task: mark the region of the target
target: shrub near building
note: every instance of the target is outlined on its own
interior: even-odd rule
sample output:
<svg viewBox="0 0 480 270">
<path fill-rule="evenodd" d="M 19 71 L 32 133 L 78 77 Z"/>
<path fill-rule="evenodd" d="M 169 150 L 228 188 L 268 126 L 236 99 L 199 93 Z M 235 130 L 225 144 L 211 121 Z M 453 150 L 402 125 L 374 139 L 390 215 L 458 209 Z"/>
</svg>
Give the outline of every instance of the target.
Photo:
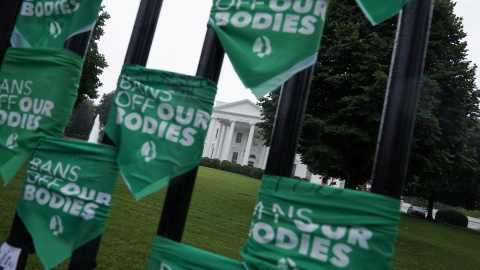
<svg viewBox="0 0 480 270">
<path fill-rule="evenodd" d="M 251 172 L 251 177 L 258 179 L 261 179 L 263 175 L 264 171 L 263 169 L 259 168 L 253 168 Z"/>
<path fill-rule="evenodd" d="M 239 174 L 240 172 L 240 168 L 243 166 L 239 164 L 232 164 L 231 168 L 231 172 L 234 173 Z"/>
<path fill-rule="evenodd" d="M 211 159 L 207 157 L 203 157 L 198 165 L 212 168 L 230 172 L 247 176 L 252 177 L 257 179 L 261 179 L 263 175 L 264 171 L 263 169 L 250 166 L 246 165 L 234 164 L 227 160 L 220 161 L 219 159 Z"/>
<path fill-rule="evenodd" d="M 468 217 L 464 214 L 452 209 L 443 209 L 437 211 L 435 216 L 435 220 L 439 222 L 447 223 L 453 225 L 465 227 L 468 227 Z"/>
<path fill-rule="evenodd" d="M 253 168 L 253 167 L 246 165 L 242 165 L 242 166 L 239 171 L 240 174 L 247 176 L 251 176 L 251 172 Z"/>
<path fill-rule="evenodd" d="M 232 163 L 231 162 L 227 160 L 223 160 L 223 162 L 222 160 L 219 166 L 220 170 L 222 170 L 226 171 L 231 172 Z"/>
<path fill-rule="evenodd" d="M 211 161 L 211 165 L 210 167 L 215 169 L 219 169 L 220 167 L 220 160 L 215 158 L 216 159 L 212 159 Z"/>
<path fill-rule="evenodd" d="M 211 166 L 211 159 L 207 157 L 203 157 L 200 162 L 199 164 L 200 166 L 209 167 Z"/>
</svg>

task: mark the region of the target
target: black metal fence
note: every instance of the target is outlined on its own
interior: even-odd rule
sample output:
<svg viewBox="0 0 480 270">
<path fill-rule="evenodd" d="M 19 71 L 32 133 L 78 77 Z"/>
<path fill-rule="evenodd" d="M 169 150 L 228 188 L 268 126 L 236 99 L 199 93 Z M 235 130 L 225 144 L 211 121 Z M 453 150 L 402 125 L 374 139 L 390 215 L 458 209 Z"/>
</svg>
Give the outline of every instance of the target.
<svg viewBox="0 0 480 270">
<path fill-rule="evenodd" d="M 388 84 L 385 105 L 381 124 L 372 176 L 372 192 L 382 194 L 399 199 L 403 190 L 411 144 L 420 86 L 433 8 L 433 0 L 411 0 L 406 5 L 400 15 Z M 277 111 L 265 173 L 275 175 L 289 177 L 292 169 L 305 112 L 313 69 L 313 66 L 298 73 L 283 85 Z M 180 243 L 193 190 L 198 167 L 184 174 L 171 180 L 168 189 L 157 233 Z M 142 0 L 140 6 L 128 49 L 125 62 L 145 66 L 148 58 L 163 0 Z M 213 29 L 208 28 L 196 74 L 218 82 L 224 56 L 224 52 Z M 22 248 L 22 255 L 17 269 L 24 269 L 29 253 L 33 247 L 31 238 L 17 214 L 13 222 L 11 232 L 7 242 L 12 246 Z M 77 249 L 72 256 L 69 269 L 94 269 L 96 265 L 95 260 L 101 236 Z M 13 23 L 14 13 L 20 1 L 2 0 L 0 4 L 0 41 L 5 41 Z M 89 33 L 72 37 L 66 44 L 66 48 L 84 56 L 90 37 Z M 107 136 L 103 143 L 111 143 Z"/>
</svg>

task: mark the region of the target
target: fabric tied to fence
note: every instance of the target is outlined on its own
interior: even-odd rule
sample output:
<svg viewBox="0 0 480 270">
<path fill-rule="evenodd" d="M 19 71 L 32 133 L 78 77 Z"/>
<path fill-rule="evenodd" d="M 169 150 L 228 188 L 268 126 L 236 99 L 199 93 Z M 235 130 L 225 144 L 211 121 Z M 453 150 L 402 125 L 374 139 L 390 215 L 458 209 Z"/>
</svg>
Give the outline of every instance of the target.
<svg viewBox="0 0 480 270">
<path fill-rule="evenodd" d="M 387 19 L 397 14 L 403 7 L 408 0 L 384 0 L 380 1 L 376 0 L 355 0 L 369 21 L 374 25 L 378 24 Z"/>
<path fill-rule="evenodd" d="M 46 136 L 60 137 L 71 114 L 77 95 L 83 62 L 82 58 L 74 52 L 64 49 L 38 48 L 9 48 L 5 56 L 0 75 L 0 172 L 6 185 L 28 159 L 41 137 Z"/>
<path fill-rule="evenodd" d="M 156 235 L 150 258 L 149 270 L 218 270 L 245 270 L 241 262 L 215 254 L 193 247 L 179 243 L 169 239 Z"/>
<path fill-rule="evenodd" d="M 314 64 L 316 60 L 324 25 L 328 0 L 290 1 L 241 1 L 219 0 L 214 1 L 208 25 L 213 27 L 223 47 L 239 77 L 245 86 L 251 89 L 255 96 L 259 98 L 274 90 L 296 73 Z"/>
<path fill-rule="evenodd" d="M 23 190 L 17 208 L 17 212 L 33 239 L 35 249 L 44 267 L 50 269 L 69 257 L 74 250 L 102 234 L 110 209 L 114 189 L 118 175 L 118 169 L 115 159 L 117 151 L 115 147 L 103 144 L 94 144 L 80 141 L 66 140 L 55 138 L 43 138 L 30 159 Z"/>
<path fill-rule="evenodd" d="M 272 175 L 264 175 L 254 213 L 248 240 L 241 253 L 249 269 L 350 269 L 354 270 L 369 269 L 390 269 L 391 261 L 394 254 L 394 246 L 400 214 L 400 200 L 376 194 L 334 188 Z"/>
<path fill-rule="evenodd" d="M 34 1 L 30 0 L 24 0 L 21 5 L 13 32 L 11 36 L 11 44 L 15 47 L 25 47 L 64 48 L 65 41 L 69 38 L 75 35 L 87 32 L 93 29 L 97 20 L 102 0 L 38 0 Z"/>
<path fill-rule="evenodd" d="M 106 127 L 106 133 L 119 148 L 118 162 L 120 170 L 126 183 L 137 200 L 168 185 L 170 179 L 185 173 L 193 169 L 199 164 L 209 123 L 217 88 L 213 81 L 199 76 L 190 76 L 157 70 L 151 70 L 141 66 L 126 64 L 123 68 L 116 90 Z"/>
</svg>

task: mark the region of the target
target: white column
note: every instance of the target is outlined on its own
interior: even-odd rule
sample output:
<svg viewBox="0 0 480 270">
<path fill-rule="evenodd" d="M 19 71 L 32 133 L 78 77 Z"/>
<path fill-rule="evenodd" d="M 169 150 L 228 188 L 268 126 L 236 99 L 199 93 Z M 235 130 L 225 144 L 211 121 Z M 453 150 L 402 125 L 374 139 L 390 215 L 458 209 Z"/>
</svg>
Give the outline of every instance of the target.
<svg viewBox="0 0 480 270">
<path fill-rule="evenodd" d="M 214 131 L 216 123 L 216 118 L 212 117 L 210 123 L 206 138 L 205 140 L 204 147 L 202 155 L 202 157 L 208 156 L 209 155 L 211 151 L 212 139 L 212 135 Z"/>
<path fill-rule="evenodd" d="M 264 164 L 266 159 L 266 155 L 267 147 L 264 145 L 263 144 L 260 156 L 258 165 L 256 165 L 260 168 L 264 169 Z"/>
<path fill-rule="evenodd" d="M 220 137 L 218 152 L 216 158 L 221 159 L 223 149 L 224 149 L 225 140 L 229 127 L 225 124 L 224 123 L 224 127 L 222 131 L 221 138 Z"/>
<path fill-rule="evenodd" d="M 225 125 L 222 123 L 220 123 L 220 135 L 217 139 L 215 146 L 215 149 L 214 154 L 212 158 L 218 158 L 220 151 L 221 145 L 223 138 L 224 131 L 225 129 Z"/>
<path fill-rule="evenodd" d="M 225 126 L 225 131 L 223 133 L 223 137 L 220 149 L 217 150 L 219 150 L 218 155 L 218 159 L 222 160 L 223 151 L 225 151 L 225 145 L 227 142 L 227 137 L 229 130 L 230 132 L 230 128 L 229 126 Z"/>
<path fill-rule="evenodd" d="M 249 156 L 250 156 L 251 145 L 252 143 L 255 126 L 255 124 L 250 124 L 250 129 L 247 141 L 247 143 L 244 156 L 243 158 L 242 165 L 248 165 Z"/>
<path fill-rule="evenodd" d="M 232 120 L 226 141 L 225 141 L 221 160 L 225 160 L 228 159 L 228 155 L 230 150 L 231 144 L 235 127 L 236 120 Z"/>
<path fill-rule="evenodd" d="M 264 161 L 263 169 L 267 168 L 266 167 L 267 162 L 269 153 L 270 147 L 267 147 L 267 149 Z"/>
</svg>

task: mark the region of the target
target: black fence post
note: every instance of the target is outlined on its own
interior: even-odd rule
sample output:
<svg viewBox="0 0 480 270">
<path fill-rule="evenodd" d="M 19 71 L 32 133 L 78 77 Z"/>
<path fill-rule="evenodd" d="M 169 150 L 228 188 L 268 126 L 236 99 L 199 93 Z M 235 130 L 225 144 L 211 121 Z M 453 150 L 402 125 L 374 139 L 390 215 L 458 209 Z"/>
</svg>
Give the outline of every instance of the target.
<svg viewBox="0 0 480 270">
<path fill-rule="evenodd" d="M 155 32 L 163 2 L 163 0 L 142 0 L 138 11 L 127 52 L 124 62 L 139 65 L 146 66 Z"/>
<path fill-rule="evenodd" d="M 137 64 L 139 65 L 146 66 L 157 24 L 163 0 L 142 0 L 140 4 L 125 59 L 125 63 Z M 99 248 L 102 235 L 101 235 L 75 250 L 72 255 L 69 265 L 69 270 L 91 270 L 96 268 L 96 258 Z M 105 134 L 102 141 L 103 144 L 113 145 L 113 143 L 109 137 Z"/>
<path fill-rule="evenodd" d="M 158 229 L 157 234 L 175 241 L 180 242 L 182 237 L 195 182 L 198 166 L 190 171 L 171 180 L 169 184 L 162 212 Z M 217 84 L 220 73 L 224 56 L 224 52 L 222 47 L 214 30 L 208 27 L 196 75 L 211 79 Z"/>
<path fill-rule="evenodd" d="M 290 177 L 292 172 L 293 165 L 300 136 L 310 88 L 313 71 L 313 65 L 299 72 L 287 81 L 282 87 L 271 137 L 269 153 L 265 170 L 265 174 L 278 175 L 276 176 Z"/>
<path fill-rule="evenodd" d="M 22 221 L 19 217 L 17 213 L 15 213 L 10 232 L 8 237 L 6 241 L 7 244 L 16 248 L 20 248 L 21 250 L 20 255 L 17 262 L 17 270 L 21 270 L 25 269 L 29 254 L 34 252 L 33 240 L 32 240 L 31 236 Z"/>
<path fill-rule="evenodd" d="M 8 37 L 12 30 L 14 23 L 14 19 L 16 18 L 16 14 L 21 0 L 0 0 L 0 68 L 2 63 L 3 58 L 3 54 L 8 46 L 9 42 Z"/>
<path fill-rule="evenodd" d="M 407 170 L 420 90 L 421 79 L 423 75 L 423 71 L 433 10 L 434 0 L 410 0 L 405 6 L 400 14 L 392 60 L 388 82 L 384 108 L 379 134 L 374 165 L 372 172 L 372 192 L 398 198 L 402 195 Z"/>
</svg>

